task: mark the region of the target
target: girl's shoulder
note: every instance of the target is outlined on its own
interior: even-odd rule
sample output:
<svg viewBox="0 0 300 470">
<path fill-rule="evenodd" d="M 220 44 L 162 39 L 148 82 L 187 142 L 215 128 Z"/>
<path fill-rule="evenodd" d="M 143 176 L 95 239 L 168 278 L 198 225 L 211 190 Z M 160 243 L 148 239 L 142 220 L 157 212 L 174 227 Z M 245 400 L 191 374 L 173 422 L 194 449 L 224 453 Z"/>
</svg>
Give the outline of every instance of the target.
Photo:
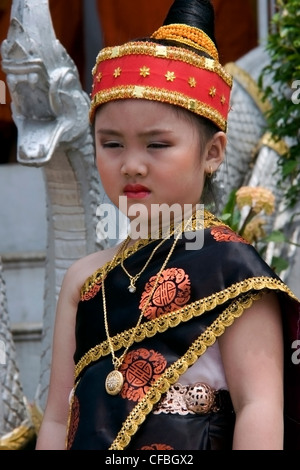
<svg viewBox="0 0 300 470">
<path fill-rule="evenodd" d="M 115 254 L 119 248 L 119 244 L 108 248 L 104 250 L 97 251 L 75 261 L 71 265 L 67 270 L 63 282 L 63 287 L 72 289 L 74 295 L 79 298 L 81 289 L 85 282 L 90 277 L 103 266 L 110 261 L 111 261 Z"/>
</svg>

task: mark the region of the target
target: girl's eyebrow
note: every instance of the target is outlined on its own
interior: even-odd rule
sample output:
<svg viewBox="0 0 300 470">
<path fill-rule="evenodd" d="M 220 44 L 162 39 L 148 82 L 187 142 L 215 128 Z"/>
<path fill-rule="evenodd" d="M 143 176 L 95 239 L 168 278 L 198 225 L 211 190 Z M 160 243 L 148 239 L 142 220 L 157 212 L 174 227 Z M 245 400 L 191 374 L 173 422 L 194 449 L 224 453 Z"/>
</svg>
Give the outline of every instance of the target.
<svg viewBox="0 0 300 470">
<path fill-rule="evenodd" d="M 155 128 L 151 129 L 144 131 L 137 135 L 145 136 L 152 135 L 170 134 L 174 132 L 173 131 L 169 129 L 158 129 Z"/>
<path fill-rule="evenodd" d="M 137 134 L 139 137 L 160 135 L 163 134 L 170 134 L 174 133 L 174 131 L 167 129 L 148 129 L 150 130 L 143 131 Z M 100 128 L 95 132 L 98 134 L 109 135 L 113 135 L 118 136 L 122 135 L 122 132 L 120 132 L 114 129 L 104 128 Z"/>
<path fill-rule="evenodd" d="M 118 136 L 122 134 L 121 133 L 115 130 L 107 128 L 108 129 L 104 128 L 100 128 L 96 130 L 96 133 L 99 134 L 103 134 L 114 135 Z"/>
</svg>

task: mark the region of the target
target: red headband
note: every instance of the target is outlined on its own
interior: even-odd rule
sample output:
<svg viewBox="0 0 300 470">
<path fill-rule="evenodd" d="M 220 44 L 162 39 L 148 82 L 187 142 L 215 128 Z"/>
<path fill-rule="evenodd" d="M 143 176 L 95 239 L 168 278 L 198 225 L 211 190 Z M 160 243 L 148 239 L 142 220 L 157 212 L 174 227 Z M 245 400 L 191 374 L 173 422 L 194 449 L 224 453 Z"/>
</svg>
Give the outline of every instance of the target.
<svg viewBox="0 0 300 470">
<path fill-rule="evenodd" d="M 96 64 L 93 70 L 93 85 L 91 97 L 90 121 L 93 121 L 96 108 L 100 105 L 113 100 L 133 98 L 145 99 L 164 102 L 182 107 L 194 113 L 202 116 L 214 122 L 221 130 L 226 131 L 232 78 L 217 61 L 200 56 L 193 52 L 179 47 L 163 46 L 149 42 L 132 42 L 121 46 L 104 48 L 98 55 Z"/>
</svg>

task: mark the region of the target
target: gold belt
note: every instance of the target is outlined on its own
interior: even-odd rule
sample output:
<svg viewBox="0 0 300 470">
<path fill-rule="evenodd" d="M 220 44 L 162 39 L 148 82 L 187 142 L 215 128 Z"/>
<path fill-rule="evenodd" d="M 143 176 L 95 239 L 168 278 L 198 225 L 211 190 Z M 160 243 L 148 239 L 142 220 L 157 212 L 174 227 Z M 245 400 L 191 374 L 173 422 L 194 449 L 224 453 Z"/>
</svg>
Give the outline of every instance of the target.
<svg viewBox="0 0 300 470">
<path fill-rule="evenodd" d="M 229 393 L 227 390 L 216 390 L 205 383 L 199 382 L 192 385 L 185 386 L 178 383 L 174 384 L 170 388 L 158 403 L 153 410 L 154 414 L 167 413 L 184 415 L 189 414 L 197 414 L 204 415 L 209 413 L 227 409 L 233 411 Z"/>
</svg>

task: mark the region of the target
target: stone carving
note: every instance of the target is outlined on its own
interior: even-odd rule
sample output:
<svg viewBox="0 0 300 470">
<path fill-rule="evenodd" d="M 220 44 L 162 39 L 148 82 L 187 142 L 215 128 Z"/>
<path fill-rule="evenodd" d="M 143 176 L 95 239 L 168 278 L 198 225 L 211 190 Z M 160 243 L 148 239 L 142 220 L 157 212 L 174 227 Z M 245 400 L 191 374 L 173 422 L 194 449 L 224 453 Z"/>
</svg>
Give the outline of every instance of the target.
<svg viewBox="0 0 300 470">
<path fill-rule="evenodd" d="M 17 158 L 19 164 L 33 166 L 43 166 L 47 200 L 48 236 L 46 271 L 40 382 L 37 386 L 37 404 L 43 409 L 48 388 L 53 327 L 57 298 L 63 277 L 70 264 L 79 258 L 93 251 L 106 247 L 109 241 L 96 234 L 96 207 L 105 197 L 94 163 L 94 150 L 92 137 L 88 121 L 89 98 L 82 89 L 76 67 L 54 34 L 47 0 L 13 0 L 10 26 L 7 38 L 1 45 L 2 66 L 7 76 L 7 82 L 12 99 L 13 118 L 18 129 Z"/>
<path fill-rule="evenodd" d="M 9 316 L 7 307 L 6 288 L 3 278 L 2 267 L 2 262 L 0 257 L 0 361 L 0 450 L 13 450 L 25 448 L 35 435 L 35 428 L 34 421 L 31 414 L 31 409 L 24 395 L 17 363 L 15 346 L 10 328 Z"/>
<path fill-rule="evenodd" d="M 282 278 L 296 294 L 300 296 L 299 276 L 300 270 L 300 200 L 295 208 L 287 210 L 283 198 L 284 190 L 279 188 L 278 183 L 281 176 L 277 163 L 280 155 L 284 153 L 287 143 L 283 141 L 273 142 L 266 130 L 266 121 L 264 116 L 269 104 L 262 101 L 257 83 L 259 75 L 268 61 L 268 55 L 263 47 L 259 46 L 248 53 L 233 64 L 226 64 L 227 69 L 232 73 L 234 79 L 231 100 L 231 110 L 228 121 L 228 143 L 226 155 L 226 163 L 221 169 L 217 177 L 223 189 L 223 196 L 225 201 L 231 190 L 236 189 L 243 185 L 256 186 L 262 186 L 271 190 L 276 198 L 276 209 L 269 219 L 267 230 L 281 230 L 292 244 L 285 243 L 275 244 L 271 241 L 268 245 L 265 257 L 270 264 L 273 256 L 282 257 L 288 261 L 289 265 L 287 269 L 279 274 Z"/>
</svg>

